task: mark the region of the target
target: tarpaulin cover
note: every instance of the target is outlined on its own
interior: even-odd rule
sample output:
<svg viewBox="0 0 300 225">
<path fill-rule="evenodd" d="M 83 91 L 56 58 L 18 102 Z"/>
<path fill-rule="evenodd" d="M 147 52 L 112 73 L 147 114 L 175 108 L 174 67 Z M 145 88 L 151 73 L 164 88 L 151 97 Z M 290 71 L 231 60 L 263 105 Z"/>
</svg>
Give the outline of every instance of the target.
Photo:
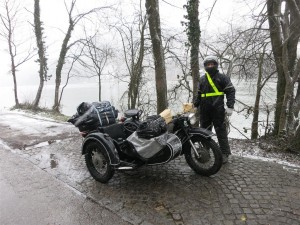
<svg viewBox="0 0 300 225">
<path fill-rule="evenodd" d="M 140 156 L 146 159 L 149 159 L 160 151 L 166 146 L 168 146 L 169 147 L 171 151 L 171 155 L 175 155 L 182 150 L 182 145 L 180 140 L 175 134 L 165 133 L 157 137 L 156 137 L 149 139 L 139 138 L 136 131 L 134 133 L 127 138 L 127 139 L 135 148 L 135 149 Z"/>
</svg>

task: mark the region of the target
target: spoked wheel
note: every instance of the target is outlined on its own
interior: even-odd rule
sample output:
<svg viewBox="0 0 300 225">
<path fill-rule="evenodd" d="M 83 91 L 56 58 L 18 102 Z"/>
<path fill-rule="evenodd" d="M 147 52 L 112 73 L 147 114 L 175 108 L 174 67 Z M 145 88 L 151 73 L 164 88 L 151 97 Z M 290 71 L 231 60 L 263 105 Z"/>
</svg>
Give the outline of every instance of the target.
<svg viewBox="0 0 300 225">
<path fill-rule="evenodd" d="M 110 165 L 110 161 L 108 155 L 106 151 L 102 145 L 96 142 L 90 142 L 86 147 L 86 152 L 85 159 L 87 167 L 90 173 L 94 179 L 102 183 L 106 183 L 111 179 L 114 174 L 115 170 L 114 170 L 113 166 Z"/>
<path fill-rule="evenodd" d="M 217 173 L 220 169 L 222 165 L 222 154 L 219 147 L 215 141 L 211 139 L 207 140 L 199 136 L 192 136 L 191 140 L 195 147 L 199 156 L 199 158 L 196 154 L 192 148 L 191 144 L 187 143 L 185 151 L 185 158 L 189 166 L 197 173 L 204 176 L 210 176 Z"/>
</svg>

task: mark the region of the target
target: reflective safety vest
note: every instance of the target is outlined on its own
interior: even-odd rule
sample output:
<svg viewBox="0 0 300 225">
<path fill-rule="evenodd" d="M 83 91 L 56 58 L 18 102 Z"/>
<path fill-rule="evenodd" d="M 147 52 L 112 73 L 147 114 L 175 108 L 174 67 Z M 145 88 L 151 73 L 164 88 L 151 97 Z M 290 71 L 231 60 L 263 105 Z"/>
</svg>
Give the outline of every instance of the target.
<svg viewBox="0 0 300 225">
<path fill-rule="evenodd" d="M 224 92 L 219 92 L 219 91 L 215 85 L 209 74 L 206 71 L 206 76 L 208 80 L 208 81 L 212 88 L 213 88 L 214 92 L 201 94 L 201 97 L 206 97 L 219 96 L 224 95 Z"/>
</svg>

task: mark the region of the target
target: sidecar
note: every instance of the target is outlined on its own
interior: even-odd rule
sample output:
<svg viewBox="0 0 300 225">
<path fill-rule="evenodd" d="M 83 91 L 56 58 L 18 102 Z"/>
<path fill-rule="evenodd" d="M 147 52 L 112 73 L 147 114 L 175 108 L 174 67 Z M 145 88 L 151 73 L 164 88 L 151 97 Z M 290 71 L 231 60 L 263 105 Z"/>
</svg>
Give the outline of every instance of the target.
<svg viewBox="0 0 300 225">
<path fill-rule="evenodd" d="M 126 122 L 115 123 L 107 126 L 98 126 L 94 130 L 83 133 L 84 139 L 82 146 L 82 154 L 85 155 L 85 159 L 87 167 L 94 179 L 100 182 L 105 183 L 113 176 L 116 169 L 122 170 L 123 169 L 132 169 L 136 167 L 136 165 L 129 162 L 134 160 L 138 155 L 132 150 L 130 145 L 126 142 L 126 138 L 136 131 L 139 125 L 139 118 L 142 112 L 141 110 L 132 109 L 125 112 Z"/>
<path fill-rule="evenodd" d="M 144 165 L 155 165 L 169 162 L 171 160 L 181 154 L 182 145 L 178 137 L 173 134 L 167 133 L 165 129 L 160 129 L 159 127 L 161 123 L 156 120 L 160 117 L 149 117 L 147 122 L 140 122 L 138 119 L 140 112 L 139 110 L 131 110 L 124 112 L 127 119 L 125 122 L 115 124 L 104 127 L 99 127 L 97 131 L 89 133 L 85 138 L 82 145 L 82 153 L 85 157 L 87 167 L 94 179 L 105 184 L 113 175 L 116 170 L 132 170 Z M 146 125 L 146 123 L 150 123 L 156 128 L 152 131 Z"/>
</svg>

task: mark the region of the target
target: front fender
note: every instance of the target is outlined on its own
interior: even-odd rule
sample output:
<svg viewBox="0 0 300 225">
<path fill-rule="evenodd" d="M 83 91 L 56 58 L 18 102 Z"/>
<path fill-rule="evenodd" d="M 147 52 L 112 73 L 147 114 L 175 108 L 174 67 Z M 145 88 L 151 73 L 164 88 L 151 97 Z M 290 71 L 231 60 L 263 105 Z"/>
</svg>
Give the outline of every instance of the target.
<svg viewBox="0 0 300 225">
<path fill-rule="evenodd" d="M 194 128 L 192 128 L 189 130 L 189 134 L 192 136 L 195 135 L 199 135 L 206 139 L 211 139 L 214 134 L 213 132 L 207 129 L 202 128 L 198 127 Z"/>
<path fill-rule="evenodd" d="M 92 133 L 87 136 L 86 137 L 83 142 L 82 145 L 82 153 L 83 155 L 87 153 L 86 150 L 86 146 L 91 142 L 96 142 L 100 144 L 105 150 L 110 160 L 110 164 L 113 165 L 118 165 L 120 162 L 119 156 L 112 139 L 109 136 L 99 132 L 95 132 L 97 133 Z"/>
</svg>

